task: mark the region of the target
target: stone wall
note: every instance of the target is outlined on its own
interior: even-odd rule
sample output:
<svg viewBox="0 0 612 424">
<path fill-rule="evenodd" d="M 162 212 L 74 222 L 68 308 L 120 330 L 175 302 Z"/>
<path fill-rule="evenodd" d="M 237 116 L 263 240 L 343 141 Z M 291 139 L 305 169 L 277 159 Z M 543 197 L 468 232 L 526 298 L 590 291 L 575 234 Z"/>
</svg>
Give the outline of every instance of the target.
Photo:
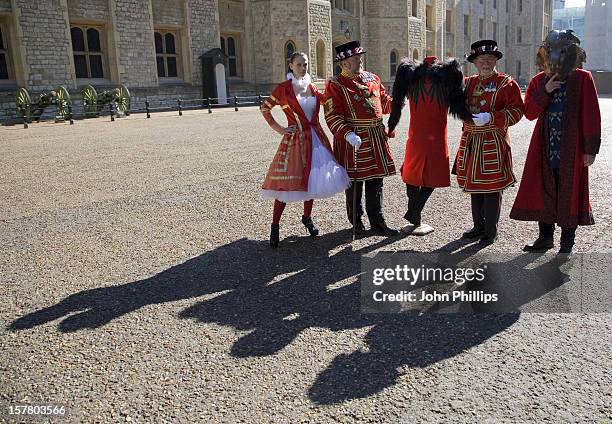
<svg viewBox="0 0 612 424">
<path fill-rule="evenodd" d="M 227 32 L 240 32 L 244 31 L 245 25 L 245 12 L 244 14 L 245 6 L 243 0 L 219 0 L 219 23 L 221 28 L 222 28 Z"/>
<path fill-rule="evenodd" d="M 150 0 L 113 0 L 115 9 L 116 40 L 118 53 L 119 71 L 120 81 L 131 88 L 157 85 L 158 81 L 156 65 L 154 42 L 154 33 L 152 11 Z"/>
<path fill-rule="evenodd" d="M 310 0 L 308 4 L 309 16 L 309 35 L 310 41 L 309 45 L 311 69 L 311 73 L 313 78 L 321 73 L 318 67 L 319 60 L 317 56 L 317 44 L 319 40 L 323 41 L 325 48 L 324 50 L 325 58 L 324 64 L 325 68 L 321 75 L 331 75 L 332 71 L 333 56 L 332 51 L 332 32 L 331 15 L 329 2 Z"/>
<path fill-rule="evenodd" d="M 22 54 L 26 65 L 24 70 L 26 84 L 28 88 L 34 91 L 50 90 L 59 85 L 65 85 L 69 88 L 73 87 L 74 83 L 69 35 L 69 28 L 67 8 L 65 0 L 14 0 L 19 9 L 18 16 L 20 25 Z M 52 38 L 49 34 L 53 34 Z"/>
<path fill-rule="evenodd" d="M 155 26 L 168 27 L 182 27 L 185 25 L 184 8 L 184 0 L 152 0 L 153 20 Z"/>
<path fill-rule="evenodd" d="M 268 31 L 269 43 L 270 49 L 266 51 L 271 61 L 271 66 L 266 69 L 262 69 L 263 73 L 258 72 L 259 75 L 268 75 L 268 78 L 257 82 L 265 82 L 278 83 L 285 80 L 287 70 L 285 62 L 285 55 L 284 51 L 287 40 L 292 40 L 295 44 L 297 51 L 305 51 L 310 57 L 310 63 L 315 62 L 314 56 L 310 51 L 309 29 L 308 16 L 308 0 L 274 0 L 270 2 L 270 28 Z M 291 11 L 294 13 L 287 13 Z"/>
<path fill-rule="evenodd" d="M 68 9 L 69 15 L 71 20 L 78 19 L 101 21 L 105 22 L 109 20 L 108 1 L 92 0 L 67 0 Z"/>
<path fill-rule="evenodd" d="M 251 1 L 251 32 L 246 35 L 251 38 L 253 45 L 253 61 L 252 74 L 253 82 L 262 83 L 271 83 L 278 81 L 279 75 L 272 75 L 273 63 L 285 63 L 282 57 L 273 56 L 272 43 L 272 34 L 273 32 L 271 14 L 271 6 L 269 0 Z"/>
<path fill-rule="evenodd" d="M 202 73 L 200 56 L 211 49 L 220 47 L 220 41 L 219 18 L 217 0 L 189 0 L 188 16 L 192 67 L 192 84 L 197 85 L 202 85 Z"/>
</svg>

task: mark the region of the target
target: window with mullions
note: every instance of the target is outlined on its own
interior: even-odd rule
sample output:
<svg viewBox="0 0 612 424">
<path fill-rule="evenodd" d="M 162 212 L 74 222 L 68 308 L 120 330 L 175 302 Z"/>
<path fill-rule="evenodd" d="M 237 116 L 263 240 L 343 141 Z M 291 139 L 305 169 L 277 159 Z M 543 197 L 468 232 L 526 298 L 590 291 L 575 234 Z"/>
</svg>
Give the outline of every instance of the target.
<svg viewBox="0 0 612 424">
<path fill-rule="evenodd" d="M 73 26 L 71 29 L 71 36 L 73 53 L 76 75 L 77 78 L 104 78 L 104 73 L 103 52 L 101 40 L 101 32 L 98 28 L 83 26 Z"/>
<path fill-rule="evenodd" d="M 0 24 L 0 80 L 9 80 L 9 68 L 8 61 L 9 63 L 8 52 L 8 45 L 5 35 L 4 29 Z"/>
<path fill-rule="evenodd" d="M 157 69 L 158 77 L 163 78 L 167 77 L 170 78 L 179 76 L 178 67 L 178 59 L 179 57 L 176 42 L 177 38 L 175 34 L 171 32 L 155 32 L 154 36 L 156 55 Z"/>
<path fill-rule="evenodd" d="M 241 77 L 241 69 L 239 65 L 238 58 L 238 53 L 239 47 L 237 39 L 235 36 L 231 36 L 223 35 L 221 38 L 221 48 L 228 57 L 228 71 L 230 77 Z"/>
</svg>

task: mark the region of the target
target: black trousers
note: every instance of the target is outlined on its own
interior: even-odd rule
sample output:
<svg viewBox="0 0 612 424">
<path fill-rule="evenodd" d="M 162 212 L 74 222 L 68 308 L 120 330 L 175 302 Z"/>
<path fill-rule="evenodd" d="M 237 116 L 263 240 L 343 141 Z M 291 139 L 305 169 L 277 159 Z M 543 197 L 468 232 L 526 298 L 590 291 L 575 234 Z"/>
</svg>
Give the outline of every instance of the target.
<svg viewBox="0 0 612 424">
<path fill-rule="evenodd" d="M 560 242 L 560 247 L 563 251 L 563 249 L 570 249 L 573 247 L 575 240 L 576 227 L 562 227 L 561 237 Z M 539 238 L 548 239 L 553 239 L 555 229 L 555 225 L 550 223 L 538 222 L 539 234 Z M 559 168 L 552 168 L 553 174 L 558 194 L 559 180 Z"/>
<path fill-rule="evenodd" d="M 366 212 L 371 225 L 376 226 L 383 225 L 385 222 L 382 208 L 383 206 L 383 178 L 376 178 L 365 181 L 365 196 Z M 353 181 L 351 187 L 345 191 L 347 215 L 349 222 L 353 225 L 353 193 L 356 189 L 357 203 L 357 209 L 356 211 L 357 219 L 360 220 L 364 212 L 362 205 L 362 199 L 364 182 L 360 181 Z"/>
<path fill-rule="evenodd" d="M 471 205 L 474 228 L 479 230 L 484 229 L 485 235 L 492 238 L 497 235 L 497 227 L 499 220 L 501 206 L 502 192 L 496 192 L 494 193 L 483 193 L 471 194 Z"/>
<path fill-rule="evenodd" d="M 427 201 L 435 189 L 429 187 L 421 186 L 420 187 L 406 184 L 406 189 L 408 200 L 408 209 L 404 217 L 407 220 L 416 226 L 421 225 L 421 217 L 422 211 Z"/>
</svg>

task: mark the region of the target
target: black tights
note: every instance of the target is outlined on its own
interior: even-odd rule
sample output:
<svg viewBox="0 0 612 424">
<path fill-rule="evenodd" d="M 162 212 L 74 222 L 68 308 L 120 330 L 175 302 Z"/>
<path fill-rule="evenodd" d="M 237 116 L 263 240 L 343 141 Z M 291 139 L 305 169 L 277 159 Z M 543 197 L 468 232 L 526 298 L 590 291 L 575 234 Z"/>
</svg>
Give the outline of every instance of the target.
<svg viewBox="0 0 612 424">
<path fill-rule="evenodd" d="M 407 220 L 417 227 L 421 224 L 421 214 L 424 207 L 430 196 L 434 190 L 433 188 L 422 186 L 417 186 L 406 184 L 406 191 L 408 199 L 408 209 L 404 217 Z"/>
</svg>

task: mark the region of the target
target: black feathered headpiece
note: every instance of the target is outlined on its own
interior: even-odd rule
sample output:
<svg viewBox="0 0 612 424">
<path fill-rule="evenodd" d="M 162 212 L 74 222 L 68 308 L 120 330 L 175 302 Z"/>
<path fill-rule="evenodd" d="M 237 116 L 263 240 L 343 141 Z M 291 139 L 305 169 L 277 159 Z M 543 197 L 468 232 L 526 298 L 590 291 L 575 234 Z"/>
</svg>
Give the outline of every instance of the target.
<svg viewBox="0 0 612 424">
<path fill-rule="evenodd" d="M 425 63 L 409 59 L 403 59 L 398 68 L 393 87 L 393 97 L 392 110 L 388 121 L 389 133 L 394 130 L 401 116 L 401 110 L 406 96 L 416 104 L 427 97 L 434 99 L 441 105 L 448 104 L 449 112 L 453 117 L 468 122 L 472 122 L 472 116 L 467 107 L 465 89 L 462 72 L 458 61 L 453 59 L 445 62 L 436 61 Z M 431 82 L 430 89 L 426 89 L 425 81 L 429 77 Z"/>
</svg>

